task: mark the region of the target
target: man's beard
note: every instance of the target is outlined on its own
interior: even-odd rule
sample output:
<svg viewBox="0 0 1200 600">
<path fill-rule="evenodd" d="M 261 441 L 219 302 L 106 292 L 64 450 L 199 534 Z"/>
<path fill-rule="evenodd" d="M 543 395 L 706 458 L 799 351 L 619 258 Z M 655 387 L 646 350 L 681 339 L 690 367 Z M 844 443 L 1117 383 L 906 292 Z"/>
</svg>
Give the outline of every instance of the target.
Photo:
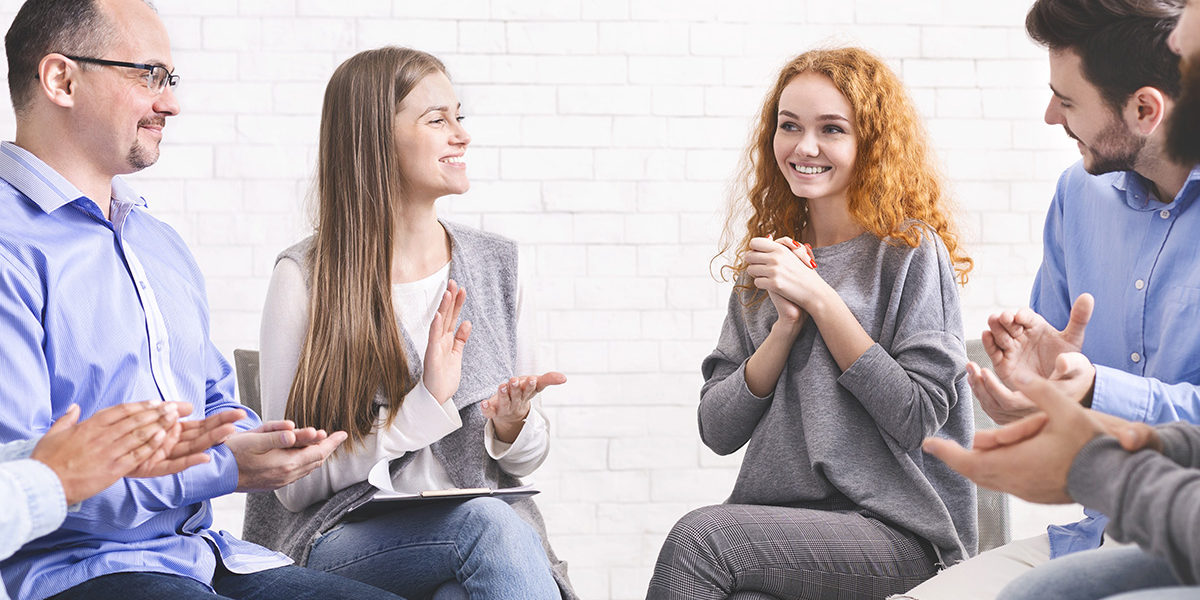
<svg viewBox="0 0 1200 600">
<path fill-rule="evenodd" d="M 1181 91 L 1171 115 L 1168 117 L 1166 141 L 1167 151 L 1172 160 L 1189 165 L 1200 163 L 1200 53 L 1181 60 L 1180 67 L 1182 75 Z"/>
<path fill-rule="evenodd" d="M 139 140 L 135 140 L 130 149 L 127 155 L 127 162 L 135 171 L 139 171 L 153 165 L 159 157 L 160 153 L 157 140 L 152 146 L 141 143 Z M 162 128 L 165 124 L 165 117 L 151 117 L 143 119 L 139 122 L 139 129 L 143 126 L 156 125 Z"/>
<path fill-rule="evenodd" d="M 1118 115 L 1114 114 L 1112 121 L 1095 137 L 1096 141 L 1094 145 L 1084 145 L 1091 157 L 1091 161 L 1084 160 L 1085 169 L 1089 174 L 1096 175 L 1113 172 L 1134 170 L 1137 159 L 1147 140 L 1131 134 Z M 1072 132 L 1068 129 L 1068 135 L 1077 140 Z"/>
<path fill-rule="evenodd" d="M 127 162 L 135 171 L 139 171 L 154 165 L 159 156 L 158 147 L 150 148 L 140 143 L 135 143 L 130 149 L 127 158 Z"/>
</svg>

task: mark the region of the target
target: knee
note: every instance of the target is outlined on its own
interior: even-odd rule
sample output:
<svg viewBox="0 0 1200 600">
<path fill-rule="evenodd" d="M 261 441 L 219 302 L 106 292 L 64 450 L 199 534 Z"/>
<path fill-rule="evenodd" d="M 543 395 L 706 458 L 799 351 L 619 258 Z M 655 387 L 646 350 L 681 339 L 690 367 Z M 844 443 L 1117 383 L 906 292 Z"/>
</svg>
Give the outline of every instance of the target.
<svg viewBox="0 0 1200 600">
<path fill-rule="evenodd" d="M 487 497 L 472 499 L 462 504 L 459 510 L 465 528 L 477 532 L 482 536 L 502 541 L 510 545 L 524 547 L 535 543 L 540 548 L 540 538 L 530 525 L 524 521 L 510 505 L 503 500 Z"/>
<path fill-rule="evenodd" d="M 685 549 L 691 553 L 714 554 L 712 541 L 713 535 L 721 528 L 720 506 L 709 506 L 696 509 L 681 517 L 672 528 L 664 543 L 664 553 L 668 550 Z"/>
</svg>

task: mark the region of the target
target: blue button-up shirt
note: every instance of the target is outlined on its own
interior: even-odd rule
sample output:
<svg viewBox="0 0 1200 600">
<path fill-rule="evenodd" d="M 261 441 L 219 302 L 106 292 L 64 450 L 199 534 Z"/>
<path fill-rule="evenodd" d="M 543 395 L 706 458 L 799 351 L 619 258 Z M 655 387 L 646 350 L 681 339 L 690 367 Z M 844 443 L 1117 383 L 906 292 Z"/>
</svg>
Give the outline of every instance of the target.
<svg viewBox="0 0 1200 600">
<path fill-rule="evenodd" d="M 15 441 L 0 445 L 0 559 L 7 558 L 28 541 L 49 533 L 59 527 L 66 515 L 65 497 L 60 481 L 55 473 L 46 465 L 28 458 L 37 440 Z M 0 600 L 10 600 L 4 588 L 0 585 Z"/>
<path fill-rule="evenodd" d="M 11 143 L 0 144 L 0 310 L 0 442 L 38 437 L 73 403 L 81 405 L 81 420 L 110 405 L 149 399 L 191 402 L 195 419 L 240 406 L 233 400 L 233 371 L 210 341 L 206 293 L 199 268 L 177 233 L 145 212 L 145 202 L 120 178 L 112 179 L 111 219 L 105 217 L 98 205 L 35 156 Z M 235 459 L 225 445 L 209 450 L 211 461 L 172 476 L 149 479 L 124 479 L 81 504 L 78 511 L 69 513 L 61 529 L 31 542 L 0 565 L 8 592 L 21 600 L 45 598 L 87 580 L 112 572 L 143 571 L 177 574 L 210 584 L 219 552 L 223 564 L 233 572 L 246 573 L 289 564 L 289 558 L 214 530 L 209 499 L 235 491 L 239 474 Z M 244 431 L 260 424 L 254 415 L 237 424 Z"/>
<path fill-rule="evenodd" d="M 1169 204 L 1154 199 L 1149 183 L 1133 171 L 1092 176 L 1079 163 L 1062 174 L 1045 223 L 1043 261 L 1033 287 L 1031 307 L 1059 330 L 1067 325 L 1072 300 L 1086 291 L 1096 298 L 1095 312 L 1086 331 L 1083 352 L 1097 367 L 1092 408 L 1127 419 L 1155 424 L 1181 420 L 1200 424 L 1200 274 L 1200 209 L 1194 206 L 1200 191 L 1200 166 L 1192 170 L 1185 185 Z M 1049 528 L 1052 557 L 1099 546 L 1107 518 L 1089 509 L 1085 521 Z"/>
</svg>

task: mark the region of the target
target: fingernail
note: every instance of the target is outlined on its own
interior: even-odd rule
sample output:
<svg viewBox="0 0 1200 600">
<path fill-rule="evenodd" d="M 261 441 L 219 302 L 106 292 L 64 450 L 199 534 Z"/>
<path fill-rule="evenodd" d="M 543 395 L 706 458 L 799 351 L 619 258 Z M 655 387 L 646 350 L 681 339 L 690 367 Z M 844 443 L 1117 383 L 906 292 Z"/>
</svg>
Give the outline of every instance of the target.
<svg viewBox="0 0 1200 600">
<path fill-rule="evenodd" d="M 812 269 L 816 269 L 817 267 L 817 265 L 815 261 L 810 259 L 810 265 Z"/>
<path fill-rule="evenodd" d="M 791 242 L 794 248 L 798 249 L 800 246 L 800 245 L 797 241 L 793 240 L 791 240 Z"/>
</svg>

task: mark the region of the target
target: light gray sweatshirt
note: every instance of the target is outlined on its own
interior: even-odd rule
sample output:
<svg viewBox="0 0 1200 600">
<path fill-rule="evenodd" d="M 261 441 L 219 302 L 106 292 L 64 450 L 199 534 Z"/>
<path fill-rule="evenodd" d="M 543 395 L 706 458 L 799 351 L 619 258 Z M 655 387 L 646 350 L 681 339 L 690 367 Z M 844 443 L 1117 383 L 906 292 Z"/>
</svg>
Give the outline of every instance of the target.
<svg viewBox="0 0 1200 600">
<path fill-rule="evenodd" d="M 976 490 L 969 481 L 921 452 L 921 440 L 934 434 L 968 446 L 973 432 L 972 400 L 965 376 L 966 356 L 953 266 L 941 240 L 928 229 L 918 248 L 881 240 L 868 233 L 842 243 L 813 250 L 820 274 L 838 293 L 875 343 L 845 373 L 839 368 L 810 317 L 793 346 L 772 396 L 756 398 L 745 385 L 745 362 L 764 341 L 778 315 L 769 299 L 744 307 L 744 293 L 734 290 L 717 348 L 704 361 L 699 423 L 702 440 L 718 454 L 729 454 L 749 443 L 729 503 L 824 507 L 847 504 L 928 540 L 946 565 L 965 559 L 977 549 Z"/>
<path fill-rule="evenodd" d="M 1068 476 L 1068 490 L 1072 498 L 1087 507 L 1099 510 L 1111 519 L 1105 532 L 1119 541 L 1136 543 L 1147 551 L 1167 560 L 1176 576 L 1186 585 L 1200 585 L 1200 427 L 1180 422 L 1159 426 L 1157 430 L 1164 445 L 1163 455 L 1149 450 L 1132 453 L 1123 450 L 1115 438 L 1101 435 L 1086 445 L 1074 459 Z"/>
</svg>

